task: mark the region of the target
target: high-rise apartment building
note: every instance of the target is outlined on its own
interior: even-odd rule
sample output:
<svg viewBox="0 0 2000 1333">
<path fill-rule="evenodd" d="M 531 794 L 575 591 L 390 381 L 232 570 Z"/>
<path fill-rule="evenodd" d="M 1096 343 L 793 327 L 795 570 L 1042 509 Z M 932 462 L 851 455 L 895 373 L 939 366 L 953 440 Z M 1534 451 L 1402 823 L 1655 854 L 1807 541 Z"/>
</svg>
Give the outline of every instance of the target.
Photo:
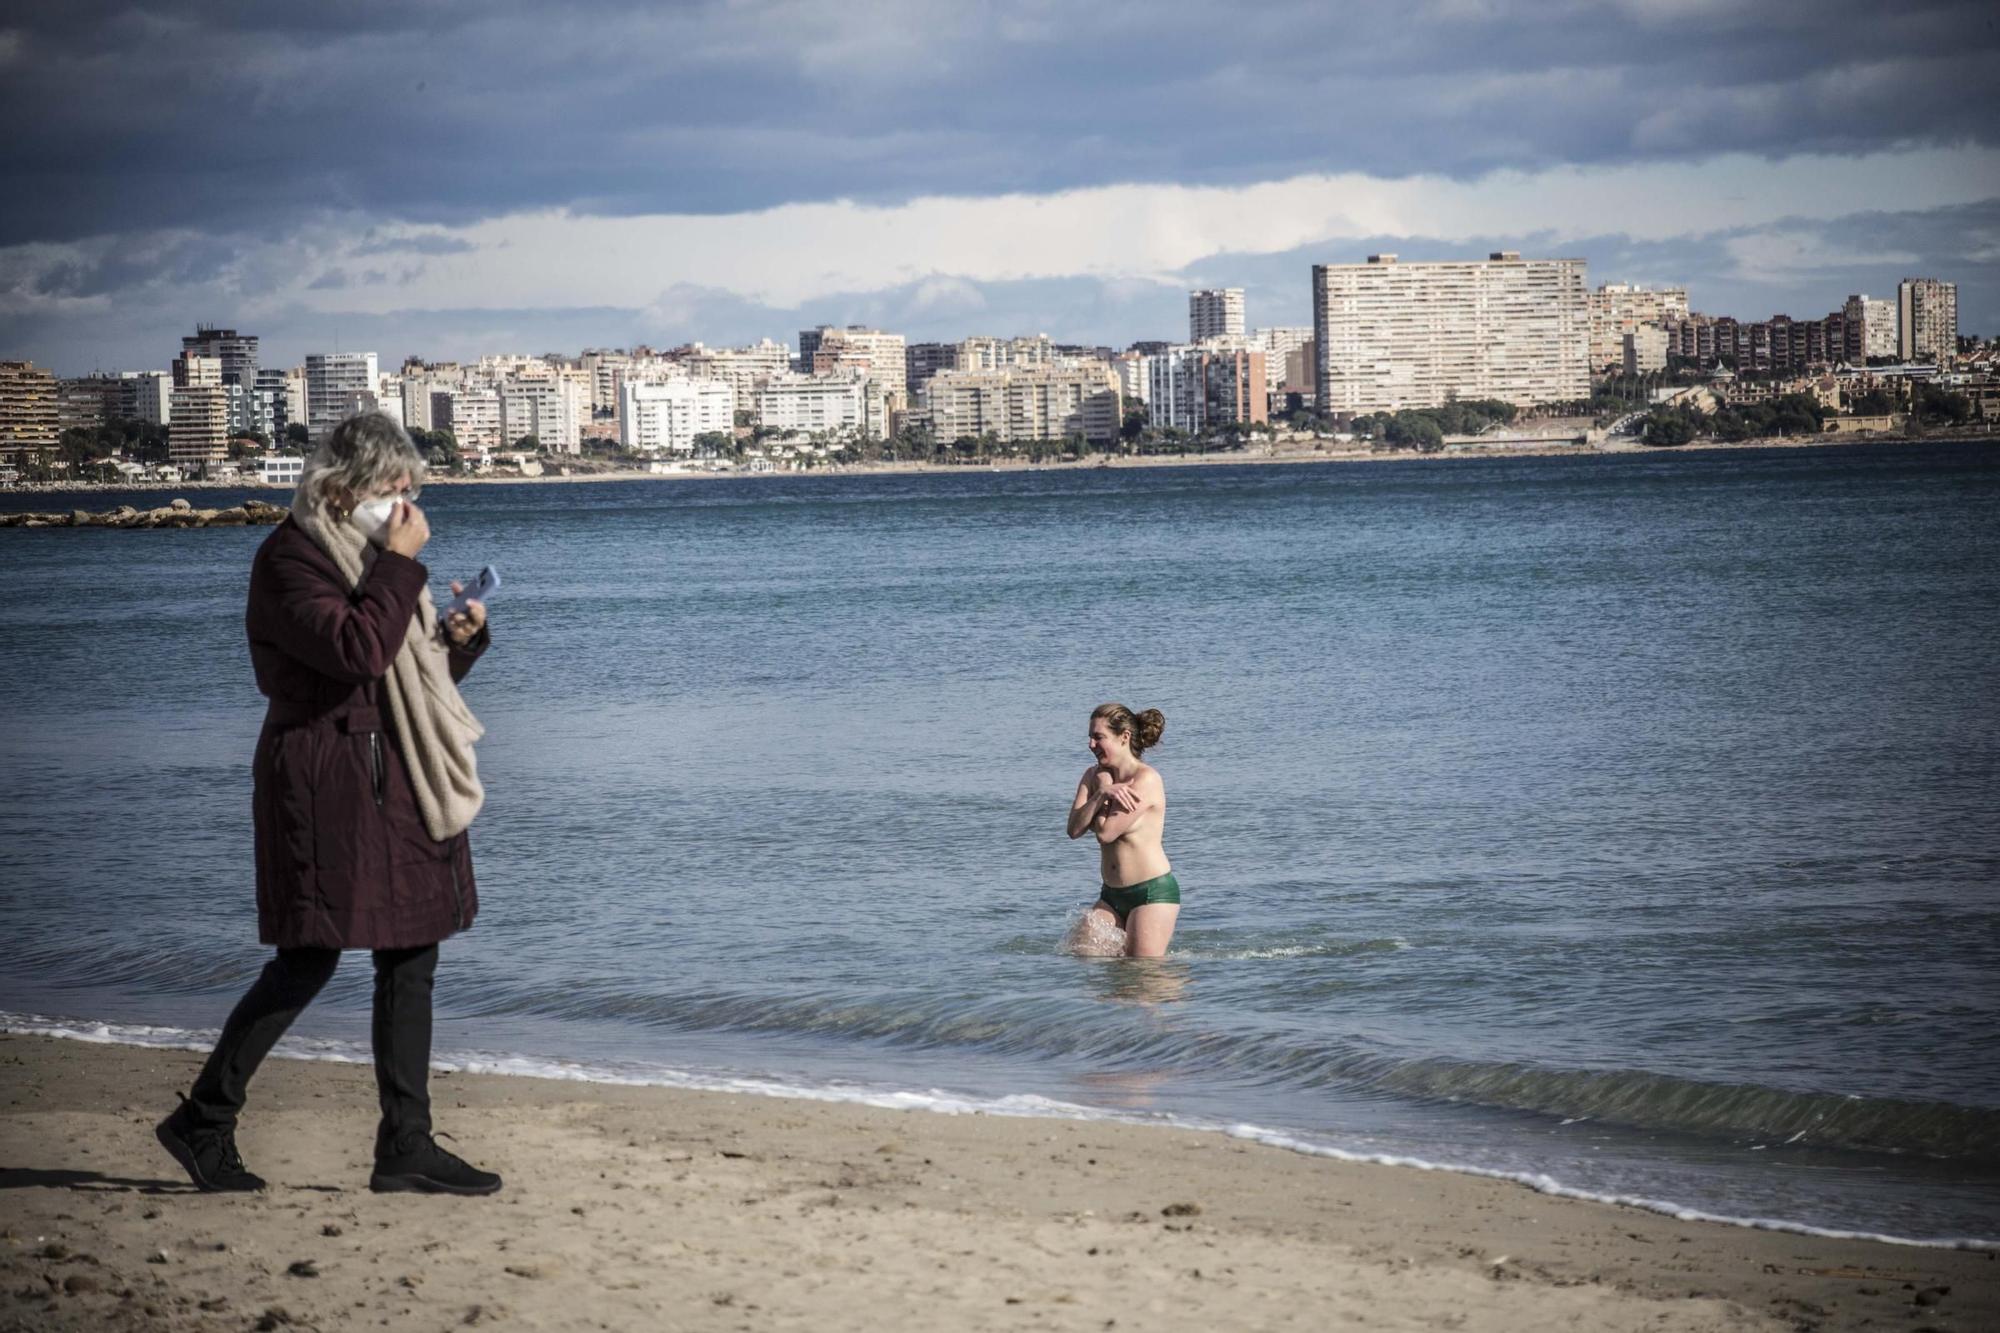
<svg viewBox="0 0 2000 1333">
<path fill-rule="evenodd" d="M 1197 344 L 1211 338 L 1226 337 L 1240 338 L 1244 335 L 1245 325 L 1243 288 L 1195 290 L 1189 294 L 1189 341 Z"/>
<path fill-rule="evenodd" d="M 621 383 L 618 414 L 620 443 L 625 449 L 651 453 L 693 451 L 695 438 L 705 433 L 733 431 L 736 400 L 733 388 L 725 381 L 683 378 L 656 383 L 627 379 Z"/>
<path fill-rule="evenodd" d="M 958 369 L 958 344 L 929 342 L 908 344 L 906 348 L 906 390 L 913 397 L 920 395 L 924 385 L 939 371 Z"/>
<path fill-rule="evenodd" d="M 53 447 L 60 436 L 58 387 L 54 373 L 38 368 L 28 361 L 0 361 L 0 462 L 17 458 L 24 452 Z"/>
<path fill-rule="evenodd" d="M 186 350 L 174 361 L 174 386 L 171 390 L 170 421 L 168 428 L 168 460 L 181 467 L 198 467 L 225 459 L 230 436 L 229 387 L 222 383 L 220 358 Z"/>
<path fill-rule="evenodd" d="M 1688 291 L 1683 287 L 1650 288 L 1607 282 L 1589 293 L 1590 341 L 1590 371 L 1594 374 L 1621 367 L 1625 336 L 1639 328 L 1657 328 L 1689 317 Z"/>
<path fill-rule="evenodd" d="M 963 339 L 957 345 L 954 368 L 962 370 L 991 371 L 1038 368 L 1057 364 L 1058 355 L 1051 339 L 1046 333 L 1006 338 L 978 335 Z"/>
<path fill-rule="evenodd" d="M 1400 263 L 1394 254 L 1371 255 L 1367 263 L 1313 266 L 1318 404 L 1325 411 L 1363 413 L 1440 406 L 1452 399 L 1494 398 L 1521 405 L 1575 401 L 1590 396 L 1588 299 L 1583 259 L 1524 260 L 1512 251 L 1492 253 L 1486 261 Z"/>
<path fill-rule="evenodd" d="M 74 428 L 95 429 L 120 416 L 127 415 L 120 410 L 128 382 L 120 375 L 95 375 L 58 380 L 58 428 L 65 431 Z"/>
<path fill-rule="evenodd" d="M 533 436 L 543 451 L 553 453 L 580 454 L 579 408 L 588 413 L 586 392 L 581 381 L 562 378 L 505 379 L 499 386 L 500 434 L 504 447 L 517 447 L 523 438 Z"/>
<path fill-rule="evenodd" d="M 1958 326 L 1956 284 L 1935 279 L 1914 278 L 1902 280 L 1898 289 L 1898 354 L 1903 361 L 1929 361 L 1943 368 L 1951 366 L 1956 358 Z"/>
<path fill-rule="evenodd" d="M 254 386 L 259 366 L 259 339 L 256 335 L 240 334 L 235 330 L 198 325 L 196 334 L 181 338 L 182 353 L 215 358 L 220 364 L 221 383 L 240 385 L 247 389 Z"/>
<path fill-rule="evenodd" d="M 863 432 L 867 424 L 867 382 L 864 376 L 818 376 L 787 372 L 766 378 L 753 399 L 758 424 L 769 429 L 815 433 Z"/>
<path fill-rule="evenodd" d="M 1255 330 L 1248 336 L 1251 345 L 1264 351 L 1267 392 L 1275 397 L 1284 391 L 1290 358 L 1311 342 L 1313 329 L 1308 327 L 1273 327 Z"/>
<path fill-rule="evenodd" d="M 1122 402 L 1116 373 L 1107 363 L 1089 362 L 1070 366 L 1049 365 L 995 370 L 957 370 L 938 372 L 927 384 L 923 401 L 935 439 L 944 442 L 987 435 L 1002 443 L 1079 438 L 1091 443 L 1107 444 L 1116 439 L 1122 420 Z"/>
<path fill-rule="evenodd" d="M 814 374 L 833 374 L 850 371 L 864 372 L 885 392 L 902 399 L 907 392 L 906 344 L 903 335 L 857 326 L 822 326 L 800 334 L 802 359 L 801 370 Z"/>
<path fill-rule="evenodd" d="M 689 374 L 727 381 L 734 391 L 738 403 L 746 406 L 756 401 L 758 391 L 772 376 L 788 373 L 791 368 L 790 354 L 785 346 L 766 338 L 754 344 L 735 348 L 708 348 L 700 343 L 692 344 L 683 363 Z"/>
<path fill-rule="evenodd" d="M 373 405 L 378 379 L 377 353 L 372 352 L 308 354 L 305 363 L 306 397 L 306 421 L 316 442 L 342 419 L 362 407 Z"/>
<path fill-rule="evenodd" d="M 1147 359 L 1148 390 L 1146 398 L 1151 426 L 1200 433 L 1232 423 L 1244 424 L 1269 421 L 1264 351 L 1246 346 L 1232 347 L 1211 342 L 1207 345 L 1172 347 Z"/>
<path fill-rule="evenodd" d="M 1843 306 L 1844 336 L 1843 358 L 1853 365 L 1865 365 L 1871 357 L 1892 358 L 1898 356 L 1898 302 L 1888 299 L 1856 294 L 1849 296 Z"/>
</svg>

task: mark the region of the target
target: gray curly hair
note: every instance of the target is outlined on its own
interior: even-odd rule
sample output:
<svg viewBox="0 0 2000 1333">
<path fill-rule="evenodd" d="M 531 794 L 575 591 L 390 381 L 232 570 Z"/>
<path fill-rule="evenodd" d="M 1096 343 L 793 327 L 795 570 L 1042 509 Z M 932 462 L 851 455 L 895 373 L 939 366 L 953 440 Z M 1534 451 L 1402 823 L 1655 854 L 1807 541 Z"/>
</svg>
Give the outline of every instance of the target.
<svg viewBox="0 0 2000 1333">
<path fill-rule="evenodd" d="M 325 511 L 336 494 L 352 499 L 388 484 L 407 471 L 409 478 L 409 496 L 417 496 L 426 472 L 426 462 L 399 422 L 383 412 L 371 410 L 350 415 L 338 423 L 306 461 L 295 495 L 295 507 Z"/>
</svg>

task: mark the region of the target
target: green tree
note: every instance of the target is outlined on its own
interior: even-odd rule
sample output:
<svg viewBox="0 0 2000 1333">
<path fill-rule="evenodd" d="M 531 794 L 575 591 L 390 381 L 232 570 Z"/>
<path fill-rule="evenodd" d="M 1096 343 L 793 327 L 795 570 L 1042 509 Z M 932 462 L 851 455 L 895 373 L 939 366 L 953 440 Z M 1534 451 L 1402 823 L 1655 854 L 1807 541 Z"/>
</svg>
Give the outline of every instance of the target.
<svg viewBox="0 0 2000 1333">
<path fill-rule="evenodd" d="M 310 430 L 304 422 L 293 421 L 288 423 L 284 431 L 284 437 L 288 443 L 302 447 L 309 445 L 311 441 Z"/>
</svg>

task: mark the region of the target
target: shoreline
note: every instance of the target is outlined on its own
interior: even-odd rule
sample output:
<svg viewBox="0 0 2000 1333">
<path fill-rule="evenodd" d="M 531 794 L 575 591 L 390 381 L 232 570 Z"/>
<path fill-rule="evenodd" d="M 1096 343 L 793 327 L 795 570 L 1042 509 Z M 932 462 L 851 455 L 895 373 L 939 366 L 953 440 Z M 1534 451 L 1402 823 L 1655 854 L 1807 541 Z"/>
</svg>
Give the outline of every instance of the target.
<svg viewBox="0 0 2000 1333">
<path fill-rule="evenodd" d="M 199 1065 L 197 1053 L 42 1036 L 0 1035 L 0 1056 L 11 1068 L 0 1158 L 11 1211 L 0 1255 L 11 1300 L 0 1328 L 286 1327 L 271 1314 L 320 1328 L 487 1323 L 558 1328 L 651 1326 L 867 1328 L 1324 1327 L 1344 1319 L 1385 1327 L 1771 1329 L 2000 1326 L 2000 1254 L 1755 1230 L 1538 1192 L 1514 1181 L 1320 1157 L 1196 1130 L 1101 1121 L 928 1113 L 828 1101 L 482 1073 L 434 1074 L 436 1115 L 464 1154 L 507 1175 L 507 1190 L 491 1201 L 371 1195 L 365 1186 L 375 1096 L 368 1066 L 274 1058 L 260 1076 L 239 1138 L 247 1160 L 273 1182 L 261 1196 L 194 1194 L 150 1134 Z"/>
<path fill-rule="evenodd" d="M 754 472 L 743 469 L 716 471 L 701 469 L 662 473 L 629 469 L 596 473 L 529 477 L 516 474 L 476 476 L 435 475 L 425 478 L 426 487 L 474 484 L 524 485 L 585 483 L 794 479 L 834 477 L 1095 471 L 1101 469 L 1384 462 L 1449 462 L 1467 459 L 1566 457 L 1658 456 L 1869 445 L 1909 445 L 1991 441 L 1996 433 L 1985 428 L 1975 431 L 1892 436 L 1847 434 L 1768 437 L 1734 442 L 1704 441 L 1675 446 L 1648 446 L 1635 440 L 1614 445 L 1465 445 L 1430 454 L 1410 450 L 1338 449 L 1281 450 L 1272 448 L 1175 455 L 1098 455 L 1071 463 L 1007 458 L 986 463 L 941 464 L 906 462 L 854 464 Z M 292 488 L 253 481 L 123 481 L 52 484 L 24 483 L 1 489 L 0 494 L 82 494 L 111 491 L 238 490 L 286 493 Z"/>
</svg>

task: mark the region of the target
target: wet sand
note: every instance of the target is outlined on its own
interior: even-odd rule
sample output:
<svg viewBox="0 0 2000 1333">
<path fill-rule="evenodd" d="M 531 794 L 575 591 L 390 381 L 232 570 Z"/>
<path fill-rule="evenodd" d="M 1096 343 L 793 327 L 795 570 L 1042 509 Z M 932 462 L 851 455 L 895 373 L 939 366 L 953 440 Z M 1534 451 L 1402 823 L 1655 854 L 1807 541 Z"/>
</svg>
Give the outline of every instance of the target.
<svg viewBox="0 0 2000 1333">
<path fill-rule="evenodd" d="M 0 1330 L 383 1328 L 981 1330 L 1364 1328 L 1506 1330 L 1992 1329 L 2000 1326 L 2000 1261 L 1994 1254 L 1833 1240 L 1682 1221 L 1630 1208 L 1544 1196 L 1512 1182 L 1312 1158 L 1210 1134 L 1054 1120 L 891 1110 L 789 1099 L 482 1075 L 437 1075 L 436 1119 L 467 1157 L 506 1174 L 506 1190 L 487 1200 L 370 1194 L 366 1187 L 375 1108 L 368 1068 L 273 1059 L 261 1073 L 238 1141 L 250 1165 L 272 1181 L 263 1195 L 198 1195 L 153 1139 L 152 1127 L 199 1067 L 197 1054 L 0 1035 L 0 1226 Z"/>
</svg>

